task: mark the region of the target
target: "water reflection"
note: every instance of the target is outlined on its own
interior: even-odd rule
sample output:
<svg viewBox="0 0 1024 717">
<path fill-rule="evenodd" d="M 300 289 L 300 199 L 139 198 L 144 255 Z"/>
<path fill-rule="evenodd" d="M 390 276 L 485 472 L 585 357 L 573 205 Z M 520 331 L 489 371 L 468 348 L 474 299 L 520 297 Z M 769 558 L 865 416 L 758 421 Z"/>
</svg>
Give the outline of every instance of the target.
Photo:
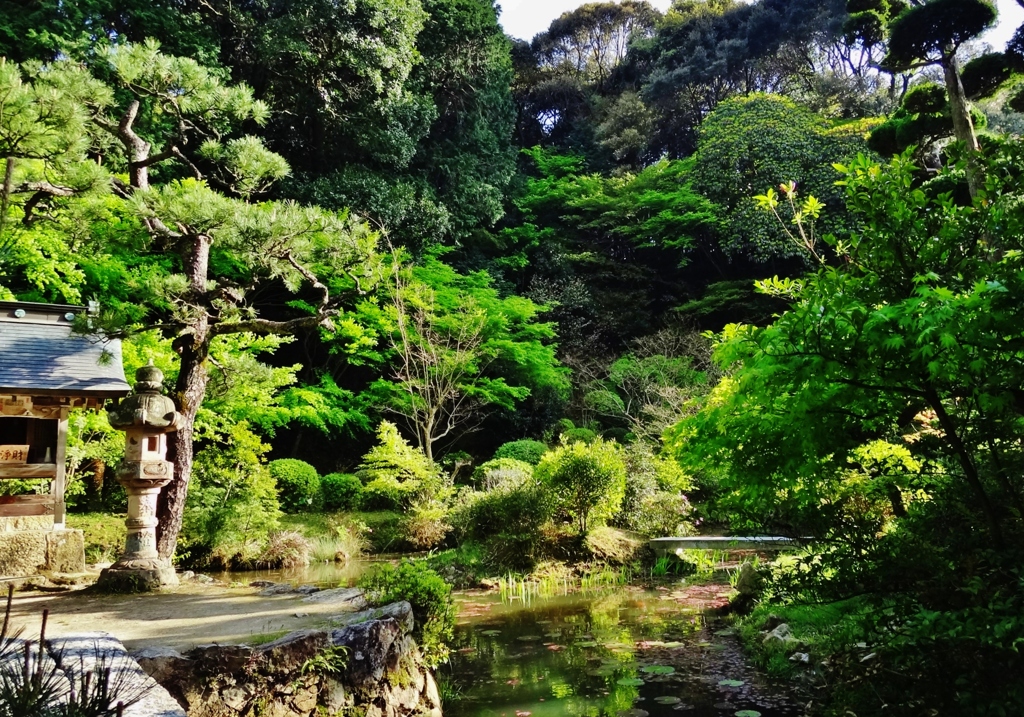
<svg viewBox="0 0 1024 717">
<path fill-rule="evenodd" d="M 322 588 L 329 588 L 352 585 L 375 560 L 355 559 L 343 564 L 332 562 L 313 563 L 307 566 L 284 569 L 211 573 L 210 576 L 223 582 L 248 584 L 255 581 L 268 581 L 278 583 L 290 583 L 294 585 L 315 585 Z"/>
<path fill-rule="evenodd" d="M 664 593 L 619 587 L 599 594 L 580 594 L 535 600 L 530 604 L 503 604 L 491 595 L 469 595 L 460 597 L 461 619 L 451 664 L 442 670 L 442 680 L 447 679 L 445 717 L 603 717 L 633 717 L 679 715 L 733 715 L 773 717 L 797 714 L 783 694 L 766 683 L 747 665 L 731 632 L 698 610 L 684 608 Z"/>
</svg>

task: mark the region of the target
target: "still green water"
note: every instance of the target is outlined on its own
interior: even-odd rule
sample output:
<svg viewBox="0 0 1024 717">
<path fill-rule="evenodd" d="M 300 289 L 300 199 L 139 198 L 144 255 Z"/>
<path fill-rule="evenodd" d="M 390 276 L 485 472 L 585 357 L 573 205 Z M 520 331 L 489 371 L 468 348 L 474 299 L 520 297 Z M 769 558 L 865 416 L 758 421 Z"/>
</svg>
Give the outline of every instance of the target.
<svg viewBox="0 0 1024 717">
<path fill-rule="evenodd" d="M 584 592 L 541 599 L 504 601 L 493 593 L 460 595 L 460 621 L 450 663 L 440 669 L 446 717 L 632 717 L 703 716 L 778 717 L 800 714 L 782 690 L 768 683 L 749 666 L 732 631 L 701 610 L 680 604 L 670 592 L 619 587 L 598 592 Z"/>
</svg>

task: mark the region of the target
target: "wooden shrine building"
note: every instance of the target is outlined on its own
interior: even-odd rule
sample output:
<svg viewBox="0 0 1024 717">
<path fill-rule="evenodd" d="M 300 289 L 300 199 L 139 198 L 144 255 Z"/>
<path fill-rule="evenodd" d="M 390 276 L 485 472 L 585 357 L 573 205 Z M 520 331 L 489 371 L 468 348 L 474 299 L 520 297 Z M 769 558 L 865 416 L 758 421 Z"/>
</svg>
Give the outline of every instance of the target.
<svg viewBox="0 0 1024 717">
<path fill-rule="evenodd" d="M 77 572 L 84 568 L 81 533 L 65 530 L 65 462 L 69 411 L 73 408 L 100 408 L 106 400 L 126 396 L 130 389 L 123 372 L 120 342 L 72 332 L 72 325 L 85 307 L 8 301 L 0 301 L 0 480 L 49 480 L 49 492 L 0 496 L 0 577 L 18 577 L 42 571 Z"/>
</svg>

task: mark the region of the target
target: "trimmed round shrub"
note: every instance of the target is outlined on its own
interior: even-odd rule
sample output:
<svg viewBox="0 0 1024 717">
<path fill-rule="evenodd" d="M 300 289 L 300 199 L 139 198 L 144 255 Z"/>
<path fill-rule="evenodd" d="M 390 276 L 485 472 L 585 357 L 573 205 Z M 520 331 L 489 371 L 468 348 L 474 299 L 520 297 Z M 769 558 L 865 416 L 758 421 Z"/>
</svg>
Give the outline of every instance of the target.
<svg viewBox="0 0 1024 717">
<path fill-rule="evenodd" d="M 691 534 L 693 530 L 689 520 L 692 516 L 692 508 L 687 498 L 683 494 L 661 491 L 657 491 L 644 498 L 640 507 L 634 529 L 643 534 L 654 537 L 662 537 L 683 536 Z"/>
<path fill-rule="evenodd" d="M 420 486 L 418 481 L 407 481 L 403 482 L 389 477 L 383 477 L 372 480 L 363 486 L 360 501 L 360 507 L 365 510 L 378 511 L 407 510 L 420 493 Z"/>
<path fill-rule="evenodd" d="M 339 473 L 331 473 L 321 477 L 321 487 L 324 509 L 328 511 L 354 510 L 359 507 L 363 486 L 359 478 L 353 474 Z"/>
<path fill-rule="evenodd" d="M 321 503 L 321 479 L 315 468 L 306 462 L 296 459 L 280 459 L 269 462 L 268 468 L 276 483 L 279 498 L 283 511 L 292 513 L 319 510 Z"/>
<path fill-rule="evenodd" d="M 480 465 L 473 473 L 473 483 L 482 490 L 489 491 L 508 484 L 519 484 L 533 477 L 533 464 L 512 458 L 497 458 Z"/>
<path fill-rule="evenodd" d="M 526 439 L 509 442 L 504 444 L 498 448 L 493 457 L 495 460 L 500 459 L 512 459 L 524 462 L 534 466 L 538 464 L 541 458 L 548 450 L 547 445 L 540 441 Z"/>
<path fill-rule="evenodd" d="M 563 442 L 569 444 L 578 442 L 590 444 L 594 442 L 598 437 L 596 432 L 587 428 L 573 428 L 563 432 L 560 436 Z"/>
</svg>

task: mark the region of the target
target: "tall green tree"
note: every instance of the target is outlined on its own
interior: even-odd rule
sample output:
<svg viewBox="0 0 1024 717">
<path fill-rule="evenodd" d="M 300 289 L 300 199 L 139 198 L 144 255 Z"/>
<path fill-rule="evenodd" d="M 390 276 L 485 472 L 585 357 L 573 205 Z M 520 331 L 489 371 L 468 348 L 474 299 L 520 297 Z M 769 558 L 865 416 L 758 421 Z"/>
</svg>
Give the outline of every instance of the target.
<svg viewBox="0 0 1024 717">
<path fill-rule="evenodd" d="M 820 40 L 829 40 L 838 35 L 842 16 L 842 4 L 831 0 L 763 0 L 747 3 L 730 0 L 677 2 L 651 41 L 637 44 L 629 61 L 641 76 L 642 96 L 659 114 L 657 134 L 652 144 L 672 157 L 686 157 L 693 152 L 698 138 L 698 126 L 721 102 L 739 94 L 788 92 Z"/>
<path fill-rule="evenodd" d="M 433 461 L 439 441 L 453 442 L 477 427 L 488 412 L 497 408 L 511 410 L 534 391 L 564 391 L 567 377 L 555 357 L 552 325 L 538 322 L 543 308 L 522 297 L 498 295 L 485 271 L 463 276 L 434 258 L 417 267 L 402 267 L 397 257 L 393 269 L 394 283 L 383 312 L 384 328 L 389 334 L 391 375 L 374 382 L 369 391 L 383 409 L 402 418 L 427 458 Z"/>
<path fill-rule="evenodd" d="M 252 201 L 254 196 L 288 172 L 288 164 L 254 137 L 234 130 L 242 121 L 265 122 L 269 109 L 245 85 L 228 85 L 194 61 L 162 54 L 156 42 L 115 48 L 105 54 L 109 86 L 67 61 L 3 75 L 31 110 L 4 116 L 8 137 L 39 102 L 57 102 L 74 110 L 66 120 L 55 114 L 50 122 L 77 139 L 69 146 L 58 141 L 56 157 L 34 158 L 36 171 L 63 181 L 31 184 L 17 208 L 22 227 L 31 226 L 43 200 L 88 201 L 88 194 L 63 177 L 90 176 L 89 190 L 109 193 L 99 203 L 122 224 L 98 230 L 78 247 L 81 270 L 103 278 L 112 295 L 95 326 L 110 333 L 129 334 L 156 324 L 172 341 L 179 358 L 174 397 L 185 420 L 169 445 L 176 478 L 161 494 L 159 550 L 165 558 L 173 555 L 191 475 L 195 420 L 207 393 L 211 346 L 221 337 L 236 334 L 285 334 L 326 324 L 338 313 L 340 299 L 314 274 L 313 267 L 347 279 L 348 290 L 358 292 L 372 284 L 375 236 L 350 216 L 284 203 Z M 288 292 L 306 292 L 303 312 L 266 319 L 251 305 L 253 292 L 266 285 L 284 286 Z M 96 218 L 95 208 L 79 208 L 80 216 Z M 130 246 L 124 261 L 115 256 Z M 25 94 L 26 79 L 35 91 Z M 32 125 L 45 133 L 46 123 Z"/>
<path fill-rule="evenodd" d="M 992 704 L 1019 706 L 1024 699 L 1016 680 L 989 677 L 1020 670 L 1021 623 L 1013 615 L 1024 601 L 1017 572 L 1024 521 L 1024 485 L 1019 468 L 1024 462 L 1017 436 L 1024 420 L 1019 387 L 1024 343 L 1020 301 L 1024 231 L 1019 173 L 1000 173 L 995 167 L 1020 164 L 1022 147 L 1016 140 L 1000 148 L 983 173 L 985 196 L 961 204 L 935 186 L 919 187 L 909 153 L 882 167 L 863 157 L 840 169 L 857 228 L 826 240 L 843 260 L 838 267 L 823 266 L 800 280 L 764 280 L 762 291 L 787 296 L 793 305 L 768 327 L 729 326 L 715 353 L 729 375 L 712 393 L 702 413 L 681 423 L 669 436 L 679 457 L 694 471 L 716 471 L 736 528 L 814 535 L 822 547 L 794 574 L 800 590 L 820 600 L 865 595 L 888 616 L 868 628 L 895 672 L 882 699 L 919 700 L 941 711 L 983 714 Z M 1008 250 L 995 259 L 984 248 L 995 231 Z M 962 168 L 943 169 L 962 179 Z M 968 686 L 985 684 L 985 694 Z"/>
<path fill-rule="evenodd" d="M 724 101 L 701 125 L 692 178 L 694 189 L 717 204 L 723 217 L 721 243 L 723 253 L 734 259 L 746 257 L 762 262 L 804 256 L 773 218 L 758 208 L 750 193 L 753 187 L 773 187 L 794 180 L 805 193 L 813 194 L 830 208 L 820 229 L 834 232 L 843 225 L 846 215 L 842 191 L 833 185 L 838 176 L 831 164 L 846 160 L 867 149 L 863 133 L 872 125 L 860 122 L 848 123 L 830 121 L 779 95 L 753 94 Z"/>
</svg>

